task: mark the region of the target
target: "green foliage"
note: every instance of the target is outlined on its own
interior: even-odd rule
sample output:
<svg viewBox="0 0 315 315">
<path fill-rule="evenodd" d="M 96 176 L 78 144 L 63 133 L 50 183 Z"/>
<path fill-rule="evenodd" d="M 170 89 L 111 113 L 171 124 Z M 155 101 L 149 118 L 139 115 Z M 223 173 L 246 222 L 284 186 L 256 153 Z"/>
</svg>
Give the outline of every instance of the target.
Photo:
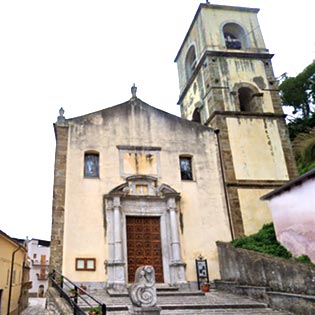
<svg viewBox="0 0 315 315">
<path fill-rule="evenodd" d="M 298 164 L 298 169 L 299 175 L 301 175 L 311 170 L 311 169 L 315 169 L 315 162 L 313 163 L 312 163 L 308 165 L 305 166 L 301 165 Z"/>
<path fill-rule="evenodd" d="M 286 258 L 291 258 L 292 254 L 288 251 L 277 241 L 274 228 L 273 223 L 265 224 L 260 231 L 255 234 L 245 237 L 232 241 L 232 244 L 236 247 L 257 251 L 263 253 L 269 254 L 274 256 Z"/>
<path fill-rule="evenodd" d="M 292 147 L 294 152 L 297 163 L 298 169 L 300 175 L 315 167 L 315 128 L 314 128 L 308 132 L 301 133 L 294 139 L 292 143 Z"/>
<path fill-rule="evenodd" d="M 314 265 L 310 259 L 307 255 L 300 255 L 302 256 L 295 257 L 294 260 L 296 260 L 296 261 L 308 264 L 312 266 L 314 266 Z"/>
<path fill-rule="evenodd" d="M 276 237 L 273 223 L 263 225 L 262 230 L 260 230 L 255 234 L 232 241 L 233 246 L 236 247 L 255 251 L 268 254 L 275 256 L 294 260 L 300 262 L 315 266 L 307 255 L 302 255 L 298 257 L 292 257 L 291 253 L 277 241 Z"/>
<path fill-rule="evenodd" d="M 293 114 L 300 114 L 288 123 L 288 128 L 291 141 L 293 141 L 293 149 L 298 169 L 300 175 L 313 168 L 315 163 L 315 81 L 315 61 L 295 77 L 286 77 L 279 86 L 282 104 L 284 106 L 289 106 L 293 107 Z"/>
<path fill-rule="evenodd" d="M 282 106 L 289 106 L 293 107 L 293 114 L 301 113 L 303 118 L 309 117 L 312 112 L 312 107 L 315 103 L 315 63 L 312 63 L 307 67 L 299 74 L 295 77 L 289 77 L 284 80 L 279 86 L 281 93 Z"/>
<path fill-rule="evenodd" d="M 315 112 L 314 112 L 308 117 L 300 118 L 296 118 L 288 123 L 288 128 L 291 141 L 292 140 L 294 140 L 300 133 L 304 133 L 309 131 L 310 129 L 315 128 Z"/>
<path fill-rule="evenodd" d="M 90 307 L 88 311 L 89 313 L 97 315 L 97 314 L 101 314 L 102 310 L 101 306 L 93 306 L 95 307 Z"/>
</svg>

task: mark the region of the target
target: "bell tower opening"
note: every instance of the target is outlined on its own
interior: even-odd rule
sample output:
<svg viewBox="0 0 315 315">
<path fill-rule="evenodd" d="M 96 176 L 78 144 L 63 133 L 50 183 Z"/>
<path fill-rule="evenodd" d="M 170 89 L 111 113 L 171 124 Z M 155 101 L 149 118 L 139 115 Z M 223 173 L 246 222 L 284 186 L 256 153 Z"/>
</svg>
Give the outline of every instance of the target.
<svg viewBox="0 0 315 315">
<path fill-rule="evenodd" d="M 186 77 L 188 81 L 191 77 L 194 70 L 196 66 L 196 56 L 195 47 L 193 46 L 192 45 L 188 51 L 186 58 L 185 64 L 186 72 Z"/>
<path fill-rule="evenodd" d="M 239 24 L 235 23 L 226 23 L 223 28 L 223 33 L 225 41 L 226 48 L 229 49 L 234 49 L 239 50 L 243 49 L 243 50 L 248 48 L 248 42 L 247 37 L 244 30 Z"/>
<path fill-rule="evenodd" d="M 200 110 L 197 108 L 196 108 L 193 113 L 192 120 L 192 121 L 196 122 L 201 123 L 201 119 Z"/>
<path fill-rule="evenodd" d="M 250 112 L 253 110 L 251 102 L 252 102 L 253 98 L 253 92 L 250 88 L 244 87 L 243 87 L 238 90 L 239 103 L 240 105 L 240 110 L 244 112 Z"/>
</svg>

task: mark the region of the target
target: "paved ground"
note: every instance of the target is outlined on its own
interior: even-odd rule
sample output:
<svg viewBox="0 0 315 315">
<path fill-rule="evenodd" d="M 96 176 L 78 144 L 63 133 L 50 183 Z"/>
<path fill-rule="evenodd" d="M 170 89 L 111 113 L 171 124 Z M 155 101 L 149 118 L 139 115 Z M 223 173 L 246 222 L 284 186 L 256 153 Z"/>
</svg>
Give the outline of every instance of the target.
<svg viewBox="0 0 315 315">
<path fill-rule="evenodd" d="M 45 311 L 45 307 L 46 299 L 44 298 L 31 298 L 30 296 L 29 301 L 29 306 L 19 315 L 44 315 L 49 314 Z"/>
<path fill-rule="evenodd" d="M 247 298 L 242 297 L 219 291 L 213 290 L 209 293 L 207 293 L 205 297 L 196 296 L 186 297 L 177 297 L 175 300 L 174 297 L 158 297 L 158 305 L 161 306 L 171 307 L 174 309 L 165 309 L 161 311 L 161 315 L 224 315 L 290 315 L 289 313 L 277 311 L 274 311 L 268 308 L 262 308 L 262 304 Z M 128 310 L 115 311 L 115 306 L 123 306 L 130 305 L 130 301 L 128 297 L 112 298 L 103 292 L 99 290 L 91 294 L 106 303 L 109 308 L 107 314 L 110 315 L 128 315 Z M 20 315 L 49 315 L 48 311 L 45 311 L 46 298 L 29 298 L 29 305 L 27 309 L 23 311 Z M 203 309 L 177 309 L 177 304 L 179 307 L 183 303 L 192 307 L 197 304 L 203 304 L 205 308 Z M 237 309 L 232 307 L 236 305 Z"/>
</svg>

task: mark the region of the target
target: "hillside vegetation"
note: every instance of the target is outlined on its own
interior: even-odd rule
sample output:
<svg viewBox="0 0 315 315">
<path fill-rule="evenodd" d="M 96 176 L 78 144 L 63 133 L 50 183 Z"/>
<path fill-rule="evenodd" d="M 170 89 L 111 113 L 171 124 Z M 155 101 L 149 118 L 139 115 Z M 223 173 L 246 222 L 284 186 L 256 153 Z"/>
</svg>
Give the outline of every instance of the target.
<svg viewBox="0 0 315 315">
<path fill-rule="evenodd" d="M 277 241 L 273 223 L 269 223 L 264 225 L 261 230 L 260 230 L 255 234 L 238 239 L 232 241 L 233 246 L 246 249 L 268 254 L 275 256 L 289 259 L 291 258 L 297 261 L 313 265 L 311 261 L 308 256 L 304 255 L 297 257 L 293 257 L 291 253 Z"/>
</svg>

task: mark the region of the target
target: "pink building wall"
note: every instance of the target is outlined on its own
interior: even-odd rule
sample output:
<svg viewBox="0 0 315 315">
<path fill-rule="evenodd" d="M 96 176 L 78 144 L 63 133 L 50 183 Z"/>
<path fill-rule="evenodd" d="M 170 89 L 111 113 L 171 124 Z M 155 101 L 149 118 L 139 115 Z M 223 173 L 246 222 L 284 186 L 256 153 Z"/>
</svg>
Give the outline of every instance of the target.
<svg viewBox="0 0 315 315">
<path fill-rule="evenodd" d="M 278 241 L 288 249 L 294 256 L 307 255 L 315 264 L 315 178 L 308 178 L 303 181 L 278 194 L 270 198 L 269 203 L 272 210 L 272 214 L 277 237 Z"/>
</svg>

